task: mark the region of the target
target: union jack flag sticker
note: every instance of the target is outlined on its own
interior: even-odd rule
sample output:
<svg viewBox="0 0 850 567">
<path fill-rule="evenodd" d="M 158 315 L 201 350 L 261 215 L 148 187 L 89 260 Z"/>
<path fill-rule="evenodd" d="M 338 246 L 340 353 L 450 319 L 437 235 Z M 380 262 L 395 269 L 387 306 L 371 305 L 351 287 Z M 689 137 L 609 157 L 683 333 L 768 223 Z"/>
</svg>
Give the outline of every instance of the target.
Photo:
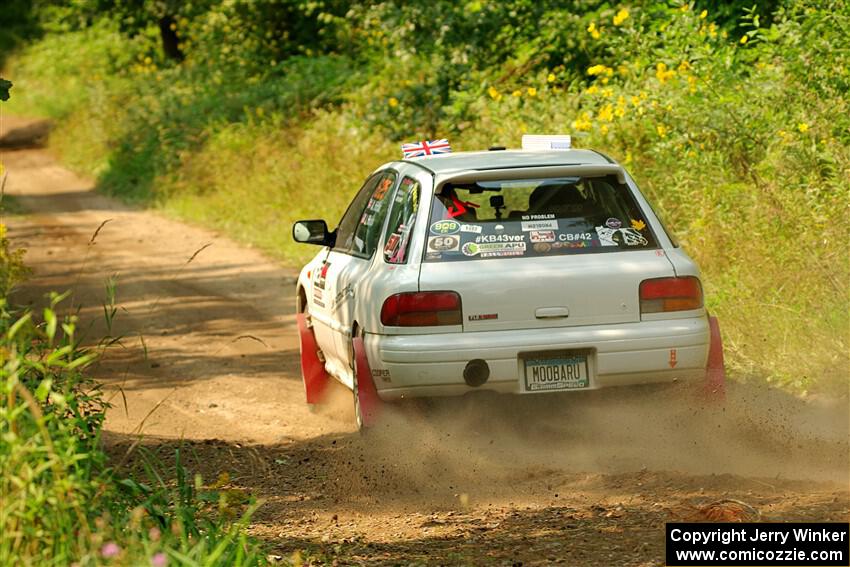
<svg viewBox="0 0 850 567">
<path fill-rule="evenodd" d="M 451 152 L 451 148 L 447 139 L 440 139 L 438 140 L 425 140 L 412 143 L 407 143 L 402 145 L 403 157 L 408 158 L 442 154 Z"/>
</svg>

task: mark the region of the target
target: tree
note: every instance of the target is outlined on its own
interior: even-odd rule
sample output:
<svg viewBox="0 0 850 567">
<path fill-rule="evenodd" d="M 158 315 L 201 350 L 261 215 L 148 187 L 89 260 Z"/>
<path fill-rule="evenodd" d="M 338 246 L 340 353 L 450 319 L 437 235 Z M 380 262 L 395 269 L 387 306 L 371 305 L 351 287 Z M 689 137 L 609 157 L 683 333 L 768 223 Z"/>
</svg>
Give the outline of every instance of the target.
<svg viewBox="0 0 850 567">
<path fill-rule="evenodd" d="M 7 101 L 10 97 L 10 90 L 13 85 L 12 82 L 7 80 L 0 77 L 0 101 Z"/>
</svg>

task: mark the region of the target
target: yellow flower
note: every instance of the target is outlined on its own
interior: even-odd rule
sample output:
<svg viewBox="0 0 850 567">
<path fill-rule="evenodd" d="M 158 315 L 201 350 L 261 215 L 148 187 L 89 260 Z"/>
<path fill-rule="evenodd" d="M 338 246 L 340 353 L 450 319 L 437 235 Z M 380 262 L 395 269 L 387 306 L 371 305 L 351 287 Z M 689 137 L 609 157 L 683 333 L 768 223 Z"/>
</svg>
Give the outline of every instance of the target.
<svg viewBox="0 0 850 567">
<path fill-rule="evenodd" d="M 600 131 L 603 135 L 608 133 L 609 129 L 610 128 L 606 125 L 604 124 L 600 127 Z"/>
<path fill-rule="evenodd" d="M 708 33 L 711 38 L 715 38 L 717 35 L 716 26 L 713 22 L 709 24 Z"/>
<path fill-rule="evenodd" d="M 740 42 L 742 45 L 747 43 L 748 41 L 748 37 L 749 36 L 745 35 L 741 37 Z"/>
<path fill-rule="evenodd" d="M 601 92 L 602 96 L 606 98 L 609 98 L 613 96 L 613 89 L 609 87 L 605 88 L 603 88 Z"/>
<path fill-rule="evenodd" d="M 622 7 L 613 18 L 613 25 L 617 26 L 621 25 L 629 16 L 628 10 Z"/>
<path fill-rule="evenodd" d="M 587 30 L 590 34 L 593 39 L 599 39 L 601 34 L 599 30 L 597 29 L 596 24 L 592 22 L 588 27 Z"/>
<path fill-rule="evenodd" d="M 589 112 L 583 112 L 581 116 L 573 121 L 572 124 L 573 129 L 580 131 L 588 131 L 592 128 L 592 124 L 590 120 L 591 116 Z"/>
<path fill-rule="evenodd" d="M 668 130 L 666 126 L 662 124 L 657 124 L 656 126 L 656 130 L 657 134 L 661 137 L 666 137 Z"/>
<path fill-rule="evenodd" d="M 615 115 L 620 118 L 624 117 L 626 113 L 626 101 L 623 96 L 618 97 L 617 106 L 615 110 Z"/>
<path fill-rule="evenodd" d="M 695 93 L 697 89 L 696 86 L 697 82 L 697 78 L 693 75 L 689 75 L 687 79 L 689 87 L 689 92 L 691 93 Z"/>
<path fill-rule="evenodd" d="M 597 64 L 592 66 L 587 69 L 587 73 L 590 75 L 598 75 L 607 74 L 609 69 L 606 65 L 601 64 Z"/>
<path fill-rule="evenodd" d="M 625 164 L 629 164 L 632 162 L 633 158 L 631 152 L 627 150 L 625 160 L 624 159 Z"/>
<path fill-rule="evenodd" d="M 678 67 L 678 71 L 681 72 L 685 72 L 691 69 L 691 65 L 690 64 L 687 60 L 683 60 L 679 65 Z"/>
<path fill-rule="evenodd" d="M 604 122 L 611 122 L 613 119 L 613 108 L 611 104 L 606 104 L 599 110 L 598 115 L 598 119 Z"/>
<path fill-rule="evenodd" d="M 586 90 L 586 94 L 592 95 L 598 92 L 600 90 L 599 89 L 596 85 L 592 85 Z"/>
<path fill-rule="evenodd" d="M 528 95 L 532 97 L 534 97 L 537 95 L 537 91 L 536 88 L 532 87 L 528 87 L 527 90 Z"/>
<path fill-rule="evenodd" d="M 680 7 L 681 12 L 687 12 L 689 9 L 689 5 L 686 3 Z"/>
<path fill-rule="evenodd" d="M 675 71 L 668 69 L 665 63 L 661 62 L 656 65 L 656 76 L 659 81 L 663 84 L 669 79 L 675 76 Z"/>
<path fill-rule="evenodd" d="M 149 57 L 145 57 L 144 60 L 144 64 L 147 65 L 151 65 L 152 63 L 152 59 Z"/>
<path fill-rule="evenodd" d="M 640 104 L 640 99 L 636 96 L 631 96 L 630 99 L 631 104 L 636 107 L 638 107 Z"/>
<path fill-rule="evenodd" d="M 552 73 L 549 73 L 547 77 L 547 82 L 551 83 L 555 81 L 556 80 L 556 76 Z"/>
<path fill-rule="evenodd" d="M 399 103 L 397 99 L 394 97 L 390 97 L 388 101 L 389 106 L 392 108 L 393 108 L 397 107 Z"/>
<path fill-rule="evenodd" d="M 708 14 L 707 10 L 703 10 L 700 14 L 699 17 L 700 19 L 704 19 L 706 18 Z"/>
<path fill-rule="evenodd" d="M 501 94 L 492 86 L 490 86 L 487 91 L 489 96 L 494 100 L 498 100 L 501 98 Z"/>
<path fill-rule="evenodd" d="M 521 90 L 517 89 L 512 92 L 512 96 L 515 97 L 521 97 L 522 93 Z"/>
<path fill-rule="evenodd" d="M 808 123 L 802 122 L 797 125 L 799 132 L 804 133 L 808 131 L 809 127 Z"/>
</svg>

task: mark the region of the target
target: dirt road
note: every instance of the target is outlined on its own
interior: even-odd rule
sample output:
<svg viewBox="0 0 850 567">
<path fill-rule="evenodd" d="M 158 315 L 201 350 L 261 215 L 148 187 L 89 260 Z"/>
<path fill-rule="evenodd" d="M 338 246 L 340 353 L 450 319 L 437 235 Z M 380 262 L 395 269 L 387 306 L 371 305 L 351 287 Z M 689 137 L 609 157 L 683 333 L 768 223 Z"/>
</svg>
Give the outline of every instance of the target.
<svg viewBox="0 0 850 567">
<path fill-rule="evenodd" d="M 708 518 L 730 498 L 751 505 L 763 520 L 848 520 L 850 516 L 850 464 L 848 400 L 800 400 L 776 391 L 742 386 L 732 388 L 725 407 L 702 407 L 680 392 L 655 392 L 506 399 L 480 397 L 452 400 L 424 414 L 407 408 L 389 413 L 383 427 L 365 440 L 354 432 L 349 397 L 339 388 L 320 413 L 309 412 L 303 402 L 293 311 L 294 272 L 220 235 L 121 204 L 94 192 L 92 183 L 60 167 L 44 149 L 0 149 L 9 174 L 6 192 L 14 198 L 13 213 L 3 213 L 13 243 L 28 249 L 26 260 L 34 272 L 17 299 L 40 305 L 46 292 L 72 290 L 64 308 L 78 311 L 91 340 L 107 334 L 122 338 L 95 369 L 115 407 L 108 413 L 106 442 L 118 453 L 142 432 L 148 444 L 164 456 L 182 442 L 191 468 L 233 490 L 264 499 L 251 527 L 276 556 L 353 563 L 644 565 L 662 565 L 664 521 Z M 102 319 L 106 280 L 115 277 L 117 315 L 111 330 Z M 3 116 L 0 137 L 28 123 Z"/>
</svg>

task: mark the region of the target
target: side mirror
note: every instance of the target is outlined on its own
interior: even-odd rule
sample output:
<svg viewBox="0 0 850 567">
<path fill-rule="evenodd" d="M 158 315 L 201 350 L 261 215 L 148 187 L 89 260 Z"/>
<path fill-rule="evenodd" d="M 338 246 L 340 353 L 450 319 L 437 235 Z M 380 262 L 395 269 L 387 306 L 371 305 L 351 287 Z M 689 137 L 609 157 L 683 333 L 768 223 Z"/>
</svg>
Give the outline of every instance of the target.
<svg viewBox="0 0 850 567">
<path fill-rule="evenodd" d="M 334 234 L 329 232 L 325 220 L 303 220 L 295 223 L 292 230 L 293 238 L 296 242 L 314 244 L 325 246 L 333 246 Z"/>
</svg>

